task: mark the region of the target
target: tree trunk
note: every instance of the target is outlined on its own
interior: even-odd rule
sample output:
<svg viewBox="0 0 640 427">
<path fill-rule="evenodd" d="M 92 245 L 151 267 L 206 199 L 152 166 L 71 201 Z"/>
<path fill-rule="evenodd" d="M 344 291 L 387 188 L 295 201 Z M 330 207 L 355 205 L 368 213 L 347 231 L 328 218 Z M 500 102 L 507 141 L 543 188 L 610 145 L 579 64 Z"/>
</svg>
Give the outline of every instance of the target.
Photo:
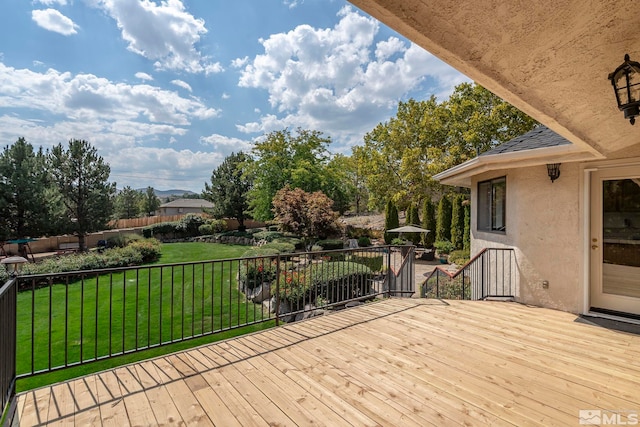
<svg viewBox="0 0 640 427">
<path fill-rule="evenodd" d="M 85 235 L 83 234 L 78 234 L 79 250 L 79 252 L 84 252 L 87 250 L 85 242 Z"/>
</svg>

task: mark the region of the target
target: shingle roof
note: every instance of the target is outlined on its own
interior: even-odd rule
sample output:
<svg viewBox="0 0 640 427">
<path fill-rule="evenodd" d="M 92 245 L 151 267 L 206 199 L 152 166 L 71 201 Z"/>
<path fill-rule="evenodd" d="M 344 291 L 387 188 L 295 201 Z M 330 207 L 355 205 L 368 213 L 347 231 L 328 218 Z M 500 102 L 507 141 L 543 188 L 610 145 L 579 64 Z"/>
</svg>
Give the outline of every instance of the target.
<svg viewBox="0 0 640 427">
<path fill-rule="evenodd" d="M 214 204 L 206 200 L 200 199 L 177 199 L 170 202 L 164 204 L 159 207 L 164 208 L 169 207 L 174 208 L 212 208 Z"/>
<path fill-rule="evenodd" d="M 545 126 L 541 125 L 524 134 L 502 144 L 488 151 L 481 154 L 480 156 L 503 154 L 505 153 L 529 150 L 571 144 L 571 142 L 556 133 Z"/>
</svg>

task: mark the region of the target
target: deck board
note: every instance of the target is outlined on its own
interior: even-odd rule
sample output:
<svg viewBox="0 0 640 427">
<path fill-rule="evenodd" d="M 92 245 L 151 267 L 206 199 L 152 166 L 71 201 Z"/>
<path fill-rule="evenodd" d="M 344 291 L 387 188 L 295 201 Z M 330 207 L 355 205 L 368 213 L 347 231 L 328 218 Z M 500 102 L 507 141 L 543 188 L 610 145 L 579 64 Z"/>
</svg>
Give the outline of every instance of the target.
<svg viewBox="0 0 640 427">
<path fill-rule="evenodd" d="M 21 425 L 212 425 L 231 426 L 304 425 L 401 426 L 482 425 L 526 426 L 541 425 L 577 425 L 579 410 L 640 410 L 640 336 L 575 322 L 576 315 L 513 303 L 391 299 L 153 359 L 19 394 L 16 414 Z"/>
</svg>

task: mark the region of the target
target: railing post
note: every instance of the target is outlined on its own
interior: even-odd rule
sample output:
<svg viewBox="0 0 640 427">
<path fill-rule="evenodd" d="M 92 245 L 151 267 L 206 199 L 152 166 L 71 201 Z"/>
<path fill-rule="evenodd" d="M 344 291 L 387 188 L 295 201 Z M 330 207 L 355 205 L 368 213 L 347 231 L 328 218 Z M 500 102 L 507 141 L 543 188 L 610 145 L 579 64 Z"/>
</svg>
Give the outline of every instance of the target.
<svg viewBox="0 0 640 427">
<path fill-rule="evenodd" d="M 17 309 L 17 278 L 12 278 L 4 283 L 0 289 L 0 398 L 0 421 L 4 417 L 5 425 L 11 426 L 16 408 L 16 331 Z"/>
<path fill-rule="evenodd" d="M 481 287 L 482 291 L 480 300 L 485 298 L 485 256 L 486 252 L 482 254 L 481 271 Z"/>
<path fill-rule="evenodd" d="M 276 275 L 275 298 L 275 302 L 276 326 L 279 326 L 280 306 L 280 272 L 281 274 L 280 267 L 280 255 L 278 254 L 276 258 Z"/>
</svg>

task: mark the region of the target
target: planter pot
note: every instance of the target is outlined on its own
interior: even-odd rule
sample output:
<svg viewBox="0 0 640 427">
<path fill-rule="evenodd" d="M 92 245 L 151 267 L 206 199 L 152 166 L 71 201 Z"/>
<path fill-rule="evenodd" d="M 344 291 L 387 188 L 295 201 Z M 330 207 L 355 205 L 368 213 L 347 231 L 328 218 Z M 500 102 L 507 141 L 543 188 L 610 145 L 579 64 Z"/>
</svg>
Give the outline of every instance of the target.
<svg viewBox="0 0 640 427">
<path fill-rule="evenodd" d="M 448 262 L 448 256 L 446 255 L 440 255 L 439 260 L 441 264 L 447 264 Z"/>
</svg>

